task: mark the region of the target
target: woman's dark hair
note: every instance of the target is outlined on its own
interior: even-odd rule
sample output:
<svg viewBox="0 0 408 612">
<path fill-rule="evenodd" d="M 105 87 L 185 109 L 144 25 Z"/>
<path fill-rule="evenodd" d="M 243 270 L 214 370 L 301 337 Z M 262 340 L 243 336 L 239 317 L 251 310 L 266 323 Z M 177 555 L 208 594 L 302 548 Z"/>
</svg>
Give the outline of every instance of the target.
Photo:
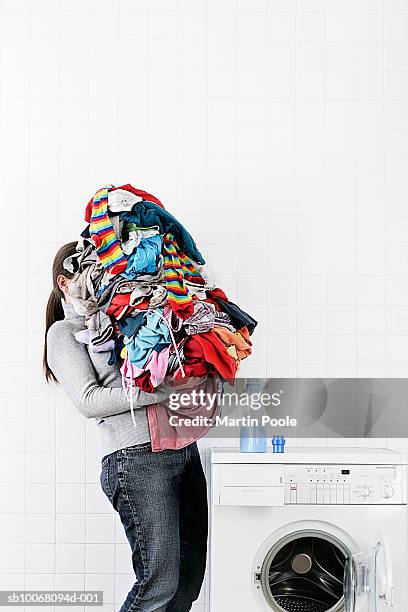
<svg viewBox="0 0 408 612">
<path fill-rule="evenodd" d="M 49 329 L 54 322 L 64 319 L 64 314 L 61 299 L 64 295 L 62 291 L 59 287 L 57 281 L 58 276 L 62 274 L 69 279 L 75 275 L 69 272 L 63 267 L 63 263 L 66 257 L 73 255 L 76 251 L 77 242 L 71 242 L 62 246 L 55 255 L 52 268 L 52 276 L 53 288 L 48 300 L 46 310 L 46 318 L 43 357 L 43 366 L 45 377 L 48 382 L 58 382 L 48 364 L 47 351 L 47 334 Z"/>
</svg>

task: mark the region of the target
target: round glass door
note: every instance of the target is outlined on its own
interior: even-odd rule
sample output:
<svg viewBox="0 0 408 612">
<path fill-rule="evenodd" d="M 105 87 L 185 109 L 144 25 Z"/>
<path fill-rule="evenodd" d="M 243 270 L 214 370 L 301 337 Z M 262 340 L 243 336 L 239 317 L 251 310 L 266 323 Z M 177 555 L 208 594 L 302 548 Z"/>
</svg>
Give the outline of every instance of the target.
<svg viewBox="0 0 408 612">
<path fill-rule="evenodd" d="M 340 542 L 329 534 L 318 531 L 304 531 L 294 533 L 277 542 L 268 553 L 263 564 L 260 578 L 263 592 L 271 608 L 278 612 L 336 612 L 344 609 L 344 575 L 346 560 L 348 552 Z"/>
</svg>

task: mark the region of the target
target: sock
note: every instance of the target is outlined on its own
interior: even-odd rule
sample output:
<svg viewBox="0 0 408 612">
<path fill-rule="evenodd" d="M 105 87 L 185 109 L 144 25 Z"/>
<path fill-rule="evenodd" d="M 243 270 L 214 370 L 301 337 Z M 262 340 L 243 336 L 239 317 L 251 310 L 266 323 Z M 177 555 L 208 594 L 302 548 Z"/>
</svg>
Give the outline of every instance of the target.
<svg viewBox="0 0 408 612">
<path fill-rule="evenodd" d="M 196 268 L 190 259 L 182 252 L 178 252 L 178 255 L 183 273 L 185 280 L 200 285 L 205 285 L 205 281 Z M 176 250 L 177 248 L 177 242 L 176 244 Z"/>
<path fill-rule="evenodd" d="M 164 271 L 169 304 L 175 314 L 182 319 L 184 319 L 192 315 L 194 311 L 193 303 L 185 282 L 181 263 L 177 251 L 177 243 L 171 233 L 166 233 L 163 238 Z"/>
<path fill-rule="evenodd" d="M 105 186 L 94 194 L 89 230 L 97 251 L 98 256 L 102 262 L 103 266 L 112 274 L 118 274 L 124 271 L 127 266 L 127 260 L 116 237 L 108 212 L 108 193 L 110 186 Z"/>
</svg>

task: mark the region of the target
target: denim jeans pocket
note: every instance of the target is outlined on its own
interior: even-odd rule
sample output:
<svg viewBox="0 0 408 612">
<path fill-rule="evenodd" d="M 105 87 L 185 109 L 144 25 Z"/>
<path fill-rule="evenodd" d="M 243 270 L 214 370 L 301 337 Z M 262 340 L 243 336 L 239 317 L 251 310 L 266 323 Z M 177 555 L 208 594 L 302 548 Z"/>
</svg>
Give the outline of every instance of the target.
<svg viewBox="0 0 408 612">
<path fill-rule="evenodd" d="M 111 484 L 112 475 L 111 474 L 111 460 L 109 456 L 103 459 L 101 463 L 100 481 L 101 487 L 106 496 L 111 500 L 113 494 L 113 490 Z"/>
</svg>

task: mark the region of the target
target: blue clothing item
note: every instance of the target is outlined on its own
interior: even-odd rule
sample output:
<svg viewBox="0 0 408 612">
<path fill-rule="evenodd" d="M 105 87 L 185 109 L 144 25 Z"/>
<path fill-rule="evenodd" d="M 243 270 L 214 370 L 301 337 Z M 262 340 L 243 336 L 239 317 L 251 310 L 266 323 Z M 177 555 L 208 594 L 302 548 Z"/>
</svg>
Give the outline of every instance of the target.
<svg viewBox="0 0 408 612">
<path fill-rule="evenodd" d="M 234 327 L 238 329 L 245 326 L 247 327 L 250 335 L 252 334 L 254 330 L 257 325 L 257 321 L 250 315 L 244 311 L 238 306 L 232 302 L 226 302 L 220 299 L 215 299 L 222 311 L 228 314 Z"/>
<path fill-rule="evenodd" d="M 142 369 L 150 356 L 156 345 L 164 343 L 168 345 L 172 342 L 169 329 L 166 323 L 161 317 L 158 311 L 153 310 L 145 313 L 145 322 L 133 336 L 124 338 L 124 342 L 128 353 L 129 361 L 134 365 Z"/>
<path fill-rule="evenodd" d="M 105 285 L 101 285 L 96 291 L 95 293 L 95 297 L 99 298 L 108 287 L 110 285 L 106 284 Z"/>
<path fill-rule="evenodd" d="M 205 572 L 207 548 L 208 516 L 206 480 L 196 442 L 182 449 L 152 452 L 150 443 L 130 446 L 103 456 L 101 462 L 100 483 L 104 493 L 121 519 L 131 549 L 132 563 L 137 581 L 130 590 L 119 612 L 132 612 L 147 610 L 158 612 L 188 612 L 199 595 Z"/>
<path fill-rule="evenodd" d="M 129 280 L 134 280 L 140 274 L 152 274 L 156 271 L 157 263 L 157 259 L 161 252 L 162 246 L 162 239 L 160 235 L 155 235 L 153 236 L 142 239 L 140 243 L 129 256 L 126 270 L 120 274 Z"/>
<path fill-rule="evenodd" d="M 117 336 L 115 334 L 114 339 L 115 346 L 112 350 L 108 361 L 108 365 L 113 365 L 119 362 L 120 357 L 120 353 L 123 347 L 123 340 Z"/>
<path fill-rule="evenodd" d="M 158 343 L 154 348 L 154 350 L 158 353 L 159 353 L 164 349 L 168 347 L 168 343 Z"/>
<path fill-rule="evenodd" d="M 127 317 L 124 319 L 118 321 L 118 326 L 121 332 L 125 336 L 130 337 L 134 335 L 144 323 L 145 320 L 143 311 L 133 316 Z"/>
<path fill-rule="evenodd" d="M 158 225 L 162 234 L 169 233 L 174 235 L 181 250 L 190 258 L 200 264 L 204 264 L 205 260 L 199 251 L 192 237 L 180 222 L 171 214 L 154 203 L 144 200 L 135 204 L 130 212 L 120 213 L 120 217 L 125 221 L 131 222 L 143 227 L 149 227 L 154 225 Z"/>
</svg>

